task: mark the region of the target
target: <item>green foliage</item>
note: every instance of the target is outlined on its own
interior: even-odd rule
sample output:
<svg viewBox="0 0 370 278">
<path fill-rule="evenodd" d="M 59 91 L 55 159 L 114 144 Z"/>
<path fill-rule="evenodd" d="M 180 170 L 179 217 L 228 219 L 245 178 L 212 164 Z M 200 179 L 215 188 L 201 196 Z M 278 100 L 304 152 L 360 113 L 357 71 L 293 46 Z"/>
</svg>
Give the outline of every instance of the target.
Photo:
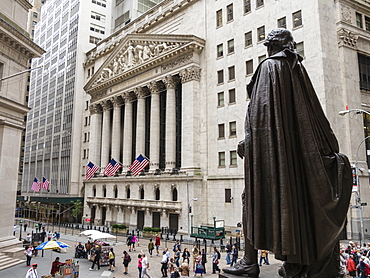
<svg viewBox="0 0 370 278">
<path fill-rule="evenodd" d="M 151 232 L 152 230 L 152 228 L 150 227 L 144 227 L 143 230 L 145 232 Z"/>
<path fill-rule="evenodd" d="M 158 233 L 162 231 L 161 228 L 152 228 L 152 231 Z"/>
<path fill-rule="evenodd" d="M 122 224 L 114 224 L 113 223 L 112 228 L 119 229 L 125 229 L 128 227 L 126 225 Z"/>
<path fill-rule="evenodd" d="M 73 207 L 71 211 L 72 211 L 72 215 L 75 219 L 76 218 L 82 213 L 83 205 L 81 201 L 79 200 L 75 201 L 71 201 L 71 202 L 73 205 Z"/>
</svg>

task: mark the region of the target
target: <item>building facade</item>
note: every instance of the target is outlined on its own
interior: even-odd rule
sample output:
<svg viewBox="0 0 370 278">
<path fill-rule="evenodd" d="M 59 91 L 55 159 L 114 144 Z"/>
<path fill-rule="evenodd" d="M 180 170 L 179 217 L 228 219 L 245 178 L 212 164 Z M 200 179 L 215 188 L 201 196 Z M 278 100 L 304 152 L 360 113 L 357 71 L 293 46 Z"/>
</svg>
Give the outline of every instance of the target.
<svg viewBox="0 0 370 278">
<path fill-rule="evenodd" d="M 291 30 L 297 43 L 297 50 L 302 56 L 324 110 L 340 142 L 341 151 L 349 156 L 351 163 L 357 161 L 362 168 L 367 169 L 365 148 L 361 143 L 365 137 L 363 118 L 340 117 L 338 113 L 346 107 L 368 109 L 369 97 L 368 79 L 369 75 L 370 4 L 366 1 L 324 0 L 295 1 L 287 0 L 276 1 L 246 0 L 209 2 L 200 0 L 182 1 L 164 1 L 115 32 L 87 53 L 85 64 L 86 92 L 83 133 L 90 134 L 82 144 L 82 169 L 90 160 L 104 169 L 111 157 L 123 163 L 122 171 L 114 177 L 104 177 L 102 171 L 89 181 L 84 180 L 85 213 L 98 224 L 124 223 L 131 228 L 154 227 L 169 227 L 187 234 L 189 226 L 212 225 L 215 218 L 224 220 L 228 231 L 235 233 L 241 220 L 241 196 L 244 184 L 243 161 L 236 155 L 236 146 L 244 137 L 243 125 L 248 100 L 246 86 L 259 63 L 266 58 L 265 37 L 270 30 L 279 27 Z M 146 155 L 151 162 L 144 175 L 132 177 L 127 168 L 138 154 Z M 359 236 L 360 226 L 359 209 L 349 209 L 347 231 L 350 237 Z M 365 170 L 360 178 L 363 199 L 369 199 L 368 174 Z M 367 230 L 369 212 L 364 207 L 364 223 Z"/>
<path fill-rule="evenodd" d="M 14 238 L 13 234 L 14 216 L 15 215 L 17 183 L 19 170 L 19 163 L 22 135 L 22 131 L 25 127 L 24 118 L 29 110 L 25 102 L 27 75 L 26 73 L 29 67 L 29 59 L 43 55 L 43 50 L 31 40 L 26 30 L 27 18 L 28 10 L 32 7 L 27 0 L 19 0 L 17 1 L 2 1 L 0 4 L 0 65 L 0 171 L 3 182 L 2 185 L 2 192 L 0 196 L 0 202 L 3 206 L 2 211 L 2 217 L 0 221 L 0 232 L 1 252 L 4 249 L 11 249 L 10 246 L 20 244 L 18 240 Z"/>
</svg>

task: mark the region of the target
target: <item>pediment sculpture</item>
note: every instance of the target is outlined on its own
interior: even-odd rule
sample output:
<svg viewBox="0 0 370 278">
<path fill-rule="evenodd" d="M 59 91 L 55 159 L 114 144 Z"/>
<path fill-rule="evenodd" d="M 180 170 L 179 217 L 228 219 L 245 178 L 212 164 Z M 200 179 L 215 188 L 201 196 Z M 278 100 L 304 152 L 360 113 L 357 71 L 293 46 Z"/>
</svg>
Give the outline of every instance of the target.
<svg viewBox="0 0 370 278">
<path fill-rule="evenodd" d="M 160 56 L 166 52 L 175 48 L 179 47 L 185 43 L 174 42 L 152 41 L 143 41 L 139 42 L 135 41 L 129 41 L 117 54 L 113 60 L 107 66 L 103 68 L 99 76 L 93 84 L 93 86 L 102 83 L 107 80 L 115 76 L 123 73 L 152 59 L 154 59 Z"/>
</svg>

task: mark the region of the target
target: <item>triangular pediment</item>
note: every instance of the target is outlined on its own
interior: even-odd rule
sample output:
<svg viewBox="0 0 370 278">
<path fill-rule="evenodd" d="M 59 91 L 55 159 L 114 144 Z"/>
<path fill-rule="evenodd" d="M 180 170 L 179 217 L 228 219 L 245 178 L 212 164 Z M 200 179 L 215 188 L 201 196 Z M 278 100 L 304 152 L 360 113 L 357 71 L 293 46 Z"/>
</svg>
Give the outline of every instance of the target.
<svg viewBox="0 0 370 278">
<path fill-rule="evenodd" d="M 103 64 L 91 78 L 84 88 L 87 93 L 91 93 L 102 90 L 114 83 L 121 81 L 137 73 L 142 69 L 155 66 L 160 64 L 170 57 L 182 55 L 187 52 L 200 51 L 204 46 L 204 40 L 192 35 L 169 35 L 147 34 L 129 34 L 119 43 L 113 51 L 109 53 L 109 56 Z"/>
</svg>

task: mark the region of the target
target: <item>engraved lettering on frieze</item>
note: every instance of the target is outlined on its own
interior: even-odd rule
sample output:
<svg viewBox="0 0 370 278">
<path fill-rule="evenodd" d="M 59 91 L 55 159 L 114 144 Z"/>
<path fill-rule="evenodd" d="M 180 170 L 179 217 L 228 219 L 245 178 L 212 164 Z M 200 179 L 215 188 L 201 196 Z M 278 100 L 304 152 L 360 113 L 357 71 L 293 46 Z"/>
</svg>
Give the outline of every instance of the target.
<svg viewBox="0 0 370 278">
<path fill-rule="evenodd" d="M 344 45 L 352 47 L 355 47 L 358 39 L 358 35 L 350 31 L 343 28 L 342 28 L 338 30 L 338 44 L 340 45 Z"/>
<path fill-rule="evenodd" d="M 349 7 L 344 5 L 341 5 L 341 19 L 346 22 L 351 23 L 351 11 Z"/>
<path fill-rule="evenodd" d="M 193 66 L 188 68 L 187 68 L 183 70 L 179 73 L 181 80 L 182 83 L 185 83 L 190 81 L 195 80 L 199 81 L 200 79 L 201 74 L 201 70 L 199 67 Z"/>
<path fill-rule="evenodd" d="M 93 93 L 95 94 L 91 95 L 91 101 L 93 102 L 104 97 L 105 95 L 106 97 L 106 91 L 102 91 L 104 92 Z"/>
<path fill-rule="evenodd" d="M 168 42 L 136 41 L 129 41 L 127 45 L 119 52 L 109 65 L 102 69 L 102 71 L 97 79 L 93 84 L 93 86 L 102 83 L 111 78 L 122 73 L 131 69 L 145 62 L 155 58 L 170 50 L 179 47 L 185 43 L 172 42 Z"/>
<path fill-rule="evenodd" d="M 162 66 L 162 71 L 164 71 L 172 69 L 176 67 L 178 67 L 191 61 L 193 55 L 192 53 L 185 56 L 181 57 L 177 59 L 172 62 Z"/>
</svg>

